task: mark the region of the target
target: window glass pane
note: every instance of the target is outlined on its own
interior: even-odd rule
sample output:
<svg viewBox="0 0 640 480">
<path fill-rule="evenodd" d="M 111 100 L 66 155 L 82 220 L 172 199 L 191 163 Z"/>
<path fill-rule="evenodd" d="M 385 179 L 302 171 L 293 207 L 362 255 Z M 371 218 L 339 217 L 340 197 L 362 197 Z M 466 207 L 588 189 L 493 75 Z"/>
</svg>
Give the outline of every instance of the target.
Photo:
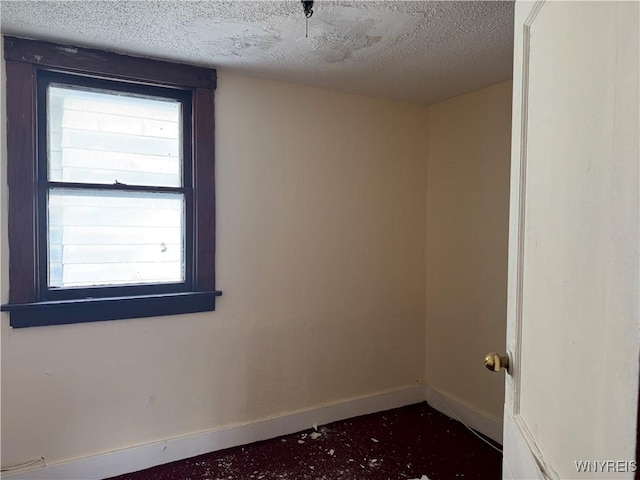
<svg viewBox="0 0 640 480">
<path fill-rule="evenodd" d="M 48 201 L 48 283 L 50 288 L 62 287 L 99 286 L 152 283 L 171 283 L 184 281 L 185 276 L 184 269 L 185 262 L 184 197 L 180 193 L 130 192 L 52 188 L 49 192 Z"/>
<path fill-rule="evenodd" d="M 117 182 L 126 184 L 179 187 L 182 181 L 181 103 L 177 100 L 154 97 L 144 97 L 112 91 L 98 91 L 51 84 L 48 89 L 48 120 L 49 180 L 59 181 L 113 184 Z"/>
</svg>

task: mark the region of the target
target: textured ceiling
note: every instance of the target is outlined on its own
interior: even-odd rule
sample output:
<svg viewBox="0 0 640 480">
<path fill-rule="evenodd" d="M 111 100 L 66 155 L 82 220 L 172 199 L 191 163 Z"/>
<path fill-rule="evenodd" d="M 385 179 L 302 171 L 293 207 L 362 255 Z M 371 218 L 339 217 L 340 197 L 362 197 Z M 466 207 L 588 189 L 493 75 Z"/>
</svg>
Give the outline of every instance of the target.
<svg viewBox="0 0 640 480">
<path fill-rule="evenodd" d="M 430 103 L 510 78 L 512 67 L 513 1 L 315 1 L 313 16 L 309 19 L 309 37 L 305 39 L 305 19 L 300 1 L 188 1 L 184 0 L 140 1 L 15 1 L 1 0 L 1 25 L 2 33 L 105 49 L 130 54 L 216 67 L 220 70 L 374 96 Z"/>
</svg>

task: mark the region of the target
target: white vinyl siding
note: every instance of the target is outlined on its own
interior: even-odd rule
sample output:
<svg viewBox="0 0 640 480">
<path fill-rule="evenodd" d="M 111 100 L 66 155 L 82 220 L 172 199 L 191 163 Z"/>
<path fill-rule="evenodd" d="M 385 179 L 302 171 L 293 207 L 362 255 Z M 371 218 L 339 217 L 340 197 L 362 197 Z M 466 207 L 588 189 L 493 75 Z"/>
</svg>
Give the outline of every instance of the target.
<svg viewBox="0 0 640 480">
<path fill-rule="evenodd" d="M 185 212 L 184 195 L 179 193 L 141 192 L 51 187 L 48 196 L 48 285 L 53 288 L 182 282 L 185 278 L 184 225 Z M 48 147 L 49 151 L 48 172 L 49 181 L 113 185 L 117 184 L 159 187 L 181 187 L 182 181 L 181 104 L 174 100 L 82 89 L 51 84 L 48 89 Z"/>
</svg>

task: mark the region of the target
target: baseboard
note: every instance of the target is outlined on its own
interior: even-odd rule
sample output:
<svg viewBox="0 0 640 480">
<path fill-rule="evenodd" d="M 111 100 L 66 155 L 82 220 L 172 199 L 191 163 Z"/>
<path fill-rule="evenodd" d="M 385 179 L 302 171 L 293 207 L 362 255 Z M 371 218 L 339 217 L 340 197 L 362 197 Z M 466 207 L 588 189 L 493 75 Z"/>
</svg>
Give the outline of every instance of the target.
<svg viewBox="0 0 640 480">
<path fill-rule="evenodd" d="M 502 420 L 481 411 L 452 395 L 430 386 L 425 386 L 425 398 L 429 405 L 435 409 L 448 416 L 463 422 L 468 426 L 492 439 L 500 444 L 503 444 L 503 424 Z"/>
<path fill-rule="evenodd" d="M 233 425 L 198 433 L 54 464 L 19 472 L 2 474 L 2 478 L 8 480 L 97 480 L 132 472 L 214 451 L 247 444 L 309 429 L 315 424 L 321 425 L 345 419 L 418 403 L 426 400 L 430 406 L 448 416 L 459 420 L 502 445 L 502 420 L 491 416 L 447 393 L 429 386 L 414 386 L 350 399 L 242 424 Z"/>
<path fill-rule="evenodd" d="M 214 451 L 246 444 L 300 431 L 311 428 L 315 424 L 321 425 L 344 419 L 400 407 L 425 401 L 425 391 L 423 386 L 414 386 L 314 407 L 248 423 L 226 427 L 101 454 L 14 473 L 3 474 L 1 478 L 9 480 L 80 480 L 101 479 L 132 472 Z"/>
</svg>

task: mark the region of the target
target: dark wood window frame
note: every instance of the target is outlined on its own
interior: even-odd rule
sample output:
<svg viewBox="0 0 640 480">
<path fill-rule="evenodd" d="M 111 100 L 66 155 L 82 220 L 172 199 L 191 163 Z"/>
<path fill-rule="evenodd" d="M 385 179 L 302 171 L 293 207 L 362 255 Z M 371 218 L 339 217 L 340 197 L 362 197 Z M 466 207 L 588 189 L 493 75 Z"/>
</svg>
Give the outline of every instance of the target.
<svg viewBox="0 0 640 480">
<path fill-rule="evenodd" d="M 9 238 L 9 303 L 0 308 L 9 312 L 11 326 L 15 328 L 190 313 L 215 310 L 215 297 L 222 294 L 215 289 L 215 203 L 214 180 L 214 94 L 216 86 L 216 70 L 27 39 L 4 36 L 4 56 L 6 68 L 7 150 L 7 175 L 9 194 L 8 234 Z M 190 172 L 192 196 L 190 200 L 193 221 L 186 234 L 190 268 L 182 292 L 165 286 L 121 287 L 104 287 L 99 297 L 88 290 L 78 289 L 76 298 L 52 299 L 40 278 L 46 270 L 43 264 L 42 215 L 38 197 L 39 136 L 46 126 L 38 124 L 38 82 L 46 76 L 57 74 L 72 76 L 80 82 L 87 79 L 121 87 L 128 85 L 134 90 L 146 87 L 178 91 L 177 95 L 190 100 L 190 120 L 191 140 L 185 149 L 189 156 L 184 158 Z"/>
</svg>

